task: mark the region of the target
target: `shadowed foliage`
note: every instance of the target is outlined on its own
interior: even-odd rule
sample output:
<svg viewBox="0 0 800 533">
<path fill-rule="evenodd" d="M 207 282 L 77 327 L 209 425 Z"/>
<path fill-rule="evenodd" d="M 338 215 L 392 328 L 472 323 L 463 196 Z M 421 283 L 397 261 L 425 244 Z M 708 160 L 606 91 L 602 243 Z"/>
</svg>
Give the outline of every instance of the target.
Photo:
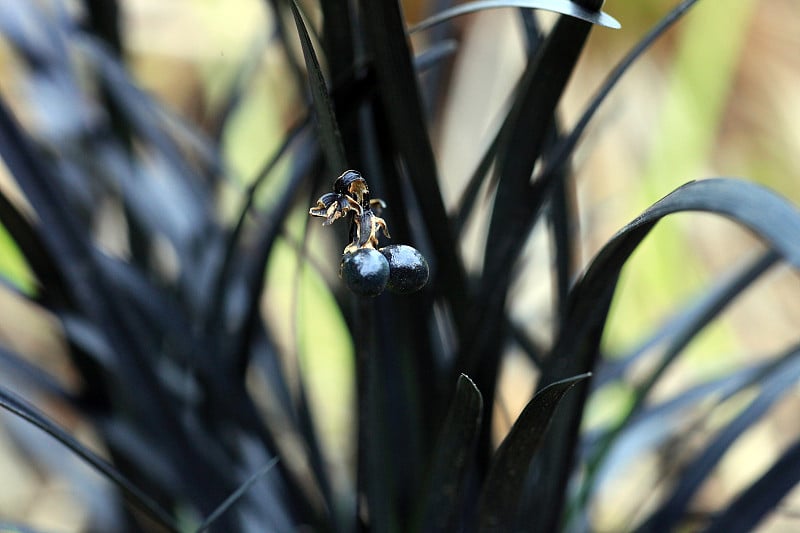
<svg viewBox="0 0 800 533">
<path fill-rule="evenodd" d="M 660 433 L 641 455 L 685 431 L 671 415 L 688 412 L 705 421 L 735 402 L 740 406 L 685 463 L 669 467 L 667 489 L 629 528 L 653 532 L 687 525 L 693 499 L 726 454 L 800 379 L 797 346 L 653 403 L 651 394 L 690 343 L 737 298 L 780 262 L 800 269 L 800 211 L 773 191 L 740 179 L 714 178 L 687 183 L 652 205 L 610 239 L 577 276 L 573 270 L 580 239 L 570 163 L 591 119 L 632 63 L 693 7 L 697 0 L 679 2 L 614 68 L 572 126 L 557 112 L 592 31 L 617 31 L 621 25 L 595 0 L 429 2 L 427 19 L 411 26 L 397 1 L 356 0 L 264 1 L 272 20 L 218 103 L 203 110 L 204 126 L 180 119 L 138 85 L 125 62 L 124 15 L 118 2 L 86 0 L 76 9 L 21 2 L 0 5 L 0 34 L 14 58 L 16 73 L 40 97 L 0 99 L 0 158 L 11 181 L 0 184 L 0 222 L 22 256 L 28 281 L 3 274 L 3 289 L 55 323 L 72 380 L 40 366 L 11 339 L 0 343 L 0 407 L 38 430 L 50 463 L 76 456 L 108 482 L 94 488 L 110 505 L 107 514 L 88 517 L 89 531 L 429 531 L 576 531 L 592 529 L 591 506 L 616 451 L 656 423 Z M 687 211 L 722 216 L 754 233 L 766 247 L 756 259 L 734 267 L 626 357 L 608 358 L 602 343 L 621 272 L 655 226 Z M 451 90 L 451 58 L 461 50 L 453 31 L 460 15 L 496 8 L 512 9 L 526 33 L 526 62 L 493 133 L 453 209 L 448 211 L 432 138 L 442 116 L 438 104 Z M 303 110 L 244 186 L 229 170 L 223 140 L 267 49 L 281 53 Z M 430 265 L 430 280 L 418 293 L 357 296 L 336 277 L 345 243 L 372 247 L 374 242 L 415 245 Z M 303 355 L 338 353 L 353 348 L 354 405 L 332 375 L 324 384 L 342 397 L 355 444 L 351 481 L 337 479 L 331 457 Z M 539 225 L 545 225 L 554 260 L 550 270 L 554 340 L 549 346 L 533 340 L 509 312 L 526 258 L 523 246 Z M 758 525 L 800 479 L 796 441 L 759 477 L 703 523 L 713 532 Z M 495 435 L 498 412 L 505 412 L 497 384 L 508 345 L 520 346 L 539 375 L 536 389 L 506 435 Z M 630 369 L 648 362 L 632 383 L 632 401 L 611 424 L 589 432 L 582 427 L 593 394 L 608 383 L 628 383 Z M 344 319 L 345 329 L 336 346 L 300 341 L 298 308 L 309 292 L 316 322 Z M 341 217 L 353 227 L 390 228 L 391 242 L 380 232 L 347 235 L 336 225 L 317 240 L 303 215 L 310 210 L 330 223 Z M 350 190 L 330 193 L 333 179 L 354 168 L 370 183 L 365 201 L 353 201 Z M 461 245 L 474 221 L 486 228 L 479 267 L 467 268 Z M 282 267 L 294 270 L 289 304 L 274 295 L 270 273 Z M 62 409 L 92 427 L 94 441 L 75 436 Z M 271 312 L 292 317 L 288 345 Z M 24 449 L 25 433 L 8 424 L 10 438 Z M 536 10 L 549 11 L 553 24 L 541 25 Z M 0 521 L 0 530 L 27 531 L 24 527 Z M 646 348 L 666 344 L 659 358 Z"/>
</svg>

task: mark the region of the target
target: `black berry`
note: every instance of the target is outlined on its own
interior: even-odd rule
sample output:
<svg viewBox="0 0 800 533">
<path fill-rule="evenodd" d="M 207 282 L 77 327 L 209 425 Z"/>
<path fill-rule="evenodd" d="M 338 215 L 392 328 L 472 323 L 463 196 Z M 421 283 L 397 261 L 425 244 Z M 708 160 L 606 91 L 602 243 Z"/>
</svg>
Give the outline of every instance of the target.
<svg viewBox="0 0 800 533">
<path fill-rule="evenodd" d="M 340 265 L 340 276 L 351 291 L 360 295 L 373 297 L 379 295 L 386 288 L 390 275 L 390 268 L 388 260 L 383 254 L 372 248 L 361 248 L 353 252 L 345 254 Z"/>
<path fill-rule="evenodd" d="M 429 275 L 429 267 L 424 257 L 416 248 L 406 245 L 389 245 L 379 250 L 387 260 L 389 267 L 389 277 L 387 287 L 392 292 L 403 294 L 415 292 L 419 290 L 427 283 Z"/>
</svg>

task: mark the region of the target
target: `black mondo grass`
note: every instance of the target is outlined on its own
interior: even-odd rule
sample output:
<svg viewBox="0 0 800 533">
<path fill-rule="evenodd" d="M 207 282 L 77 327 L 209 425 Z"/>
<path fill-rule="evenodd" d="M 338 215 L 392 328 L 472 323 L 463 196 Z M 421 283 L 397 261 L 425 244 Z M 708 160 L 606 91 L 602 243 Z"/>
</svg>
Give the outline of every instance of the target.
<svg viewBox="0 0 800 533">
<path fill-rule="evenodd" d="M 733 530 L 792 520 L 792 492 L 800 478 L 800 429 L 786 423 L 800 376 L 800 344 L 796 336 L 796 272 L 800 267 L 800 213 L 795 186 L 772 176 L 765 158 L 789 175 L 779 143 L 736 134 L 740 121 L 764 136 L 778 133 L 751 125 L 761 111 L 744 108 L 767 74 L 747 78 L 749 56 L 779 61 L 757 48 L 780 31 L 748 41 L 744 21 L 763 29 L 763 19 L 730 4 L 727 27 L 710 1 L 684 0 L 650 21 L 657 7 L 608 5 L 596 0 L 475 1 L 275 0 L 236 7 L 180 5 L 193 30 L 162 41 L 159 26 L 145 23 L 137 1 L 0 2 L 0 479 L 21 479 L 0 488 L 0 531 L 454 531 Z M 645 130 L 665 128 L 662 166 L 617 188 L 609 176 L 647 158 Z M 676 136 L 668 115 L 660 126 L 640 98 L 666 92 L 664 109 L 690 108 Z M 660 68 L 674 60 L 676 80 L 648 86 L 634 68 L 652 55 Z M 683 173 L 700 152 L 712 154 L 706 166 L 754 180 Z M 609 150 L 604 135 L 626 149 L 610 171 L 586 152 Z M 78 489 L 66 502 L 77 512 L 57 514 L 51 480 Z M 722 58 L 716 45 L 737 31 L 748 44 Z M 700 124 L 723 97 L 734 103 L 710 124 Z M 676 247 L 679 258 L 647 254 Z M 741 464 L 756 453 L 758 468 Z M 713 73 L 728 64 L 725 82 Z M 703 69 L 691 52 L 703 49 Z M 781 321 L 791 334 L 776 338 Z"/>
<path fill-rule="evenodd" d="M 378 296 L 386 287 L 390 277 L 390 265 L 386 258 L 379 252 L 372 248 L 362 248 L 344 254 L 340 267 L 340 276 L 350 290 L 357 294 L 365 296 Z"/>
<path fill-rule="evenodd" d="M 345 248 L 339 270 L 339 276 L 354 293 L 364 296 L 376 297 L 387 287 L 393 292 L 400 294 L 416 292 L 424 286 L 429 276 L 429 268 L 423 255 L 413 246 L 393 244 L 376 250 L 379 244 L 378 234 L 382 233 L 384 237 L 390 238 L 386 222 L 373 211 L 386 209 L 386 204 L 381 200 L 371 198 L 367 181 L 361 174 L 353 170 L 346 170 L 334 181 L 333 192 L 324 193 L 308 211 L 311 216 L 325 218 L 323 225 L 330 225 L 341 217 L 349 221 L 351 241 Z"/>
</svg>

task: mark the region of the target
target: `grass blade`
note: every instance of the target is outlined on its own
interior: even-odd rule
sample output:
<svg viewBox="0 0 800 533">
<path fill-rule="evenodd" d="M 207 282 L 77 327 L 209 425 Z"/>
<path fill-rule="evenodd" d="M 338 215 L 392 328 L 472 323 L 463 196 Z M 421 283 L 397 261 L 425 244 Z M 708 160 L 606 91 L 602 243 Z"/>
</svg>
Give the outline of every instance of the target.
<svg viewBox="0 0 800 533">
<path fill-rule="evenodd" d="M 576 18 L 594 24 L 618 30 L 621 26 L 618 21 L 605 13 L 598 11 L 592 11 L 583 7 L 578 3 L 571 0 L 478 0 L 472 2 L 468 2 L 448 9 L 436 14 L 409 28 L 409 33 L 414 33 L 431 27 L 459 16 L 487 9 L 515 7 L 544 10 Z"/>
<path fill-rule="evenodd" d="M 533 10 L 519 7 L 518 12 L 525 29 L 527 51 L 529 56 L 534 53 L 539 47 L 543 39 L 543 35 L 539 23 Z"/>
<path fill-rule="evenodd" d="M 4 378 L 10 378 L 17 384 L 29 385 L 38 392 L 73 405 L 77 399 L 66 390 L 58 380 L 48 373 L 30 362 L 25 358 L 0 345 L 0 365 L 3 369 Z"/>
<path fill-rule="evenodd" d="M 539 174 L 538 180 L 550 175 L 566 164 L 589 123 L 601 105 L 622 77 L 639 57 L 659 38 L 670 28 L 681 19 L 698 0 L 684 0 L 657 23 L 617 65 L 610 73 L 581 116 L 578 122 L 569 133 L 554 150 L 552 156 Z"/>
<path fill-rule="evenodd" d="M 67 247 L 67 243 L 75 243 L 78 239 L 73 232 L 69 232 L 71 224 L 66 224 L 55 216 L 50 220 L 52 227 L 47 233 L 41 234 L 32 229 L 30 224 L 4 195 L 0 195 L 0 217 L 13 236 L 26 253 L 31 252 L 29 261 L 37 276 L 43 276 L 39 279 L 58 282 L 54 287 L 66 286 L 65 275 L 59 267 L 68 267 L 70 259 L 75 259 L 74 254 L 58 249 Z M 45 191 L 46 174 L 18 125 L 4 103 L 0 100 L 0 156 L 11 174 L 17 181 L 39 214 L 37 201 L 40 194 L 53 191 Z M 49 227 L 48 221 L 40 222 Z M 68 294 L 65 298 L 73 296 Z"/>
<path fill-rule="evenodd" d="M 399 530 L 396 493 L 396 466 L 390 455 L 391 444 L 388 425 L 395 422 L 386 404 L 386 395 L 384 390 L 388 385 L 383 380 L 386 365 L 379 347 L 375 319 L 375 302 L 362 299 L 354 303 L 358 314 L 357 323 L 362 332 L 362 337 L 356 347 L 356 377 L 358 420 L 357 453 L 357 519 L 364 520 L 363 503 L 367 503 L 368 530 L 380 533 Z"/>
<path fill-rule="evenodd" d="M 196 531 L 198 533 L 208 530 L 214 522 L 223 514 L 255 483 L 275 467 L 280 458 L 275 457 L 255 472 L 246 480 L 216 509 L 203 521 Z"/>
<path fill-rule="evenodd" d="M 574 226 L 578 224 L 578 220 L 573 211 L 575 203 L 575 192 L 572 182 L 565 179 L 558 179 L 556 183 L 550 200 L 549 219 L 549 227 L 555 255 L 555 274 L 556 314 L 561 317 L 565 311 L 568 294 L 572 279 L 574 260 L 574 252 L 573 237 L 579 230 Z"/>
<path fill-rule="evenodd" d="M 109 97 L 120 114 L 119 122 L 125 122 L 125 128 L 130 130 L 148 144 L 157 148 L 157 152 L 171 168 L 175 176 L 187 178 L 182 180 L 174 179 L 172 184 L 181 189 L 186 198 L 186 205 L 194 209 L 200 206 L 210 210 L 210 200 L 207 194 L 208 190 L 202 188 L 198 175 L 183 155 L 175 139 L 166 131 L 159 104 L 133 83 L 128 74 L 114 56 L 109 53 L 107 49 L 92 38 L 84 37 L 74 41 L 78 49 L 89 63 L 93 65 L 106 90 Z M 202 226 L 196 231 L 202 231 Z"/>
<path fill-rule="evenodd" d="M 496 133 L 494 137 L 469 179 L 457 202 L 455 212 L 452 216 L 454 223 L 455 230 L 460 234 L 468 223 L 469 217 L 477 201 L 479 192 L 487 177 L 496 157 L 501 138 L 505 137 L 502 126 Z"/>
<path fill-rule="evenodd" d="M 247 368 L 250 353 L 248 347 L 253 333 L 260 325 L 259 303 L 265 281 L 263 273 L 271 253 L 273 244 L 280 233 L 283 222 L 293 205 L 293 200 L 296 196 L 311 165 L 314 165 L 319 155 L 314 145 L 307 143 L 300 146 L 299 152 L 304 154 L 304 158 L 296 161 L 296 165 L 279 194 L 275 209 L 269 213 L 269 217 L 265 219 L 259 232 L 259 240 L 254 250 L 245 256 L 238 257 L 240 270 L 237 277 L 231 276 L 231 281 L 221 280 L 228 283 L 227 289 L 231 294 L 246 298 L 244 302 L 234 304 L 233 309 L 244 309 L 239 320 L 234 320 L 235 326 L 228 346 L 225 347 L 227 354 L 225 358 L 234 364 L 236 372 L 243 376 Z"/>
<path fill-rule="evenodd" d="M 119 487 L 128 500 L 145 513 L 153 520 L 169 531 L 176 532 L 180 531 L 174 519 L 152 499 L 141 491 L 115 468 L 75 439 L 71 435 L 37 411 L 34 407 L 4 388 L 0 386 L 0 407 L 29 422 L 47 433 L 68 448 Z"/>
<path fill-rule="evenodd" d="M 641 527 L 640 531 L 668 530 L 674 528 L 686 514 L 687 507 L 692 497 L 706 479 L 728 449 L 795 385 L 800 377 L 800 349 L 794 347 L 775 364 L 767 376 L 762 376 L 758 383 L 759 391 L 758 395 L 749 405 L 721 430 L 717 436 L 685 467 L 677 485 L 665 503 L 649 518 L 647 523 Z"/>
<path fill-rule="evenodd" d="M 511 531 L 520 494 L 532 459 L 540 448 L 547 430 L 563 395 L 577 383 L 588 378 L 590 374 L 584 374 L 553 383 L 541 389 L 527 405 L 496 452 L 483 487 L 479 505 L 478 524 L 478 532 Z"/>
<path fill-rule="evenodd" d="M 456 247 L 457 243 L 443 203 L 435 160 L 426 125 L 426 121 L 401 13 L 397 2 L 376 2 L 372 0 L 360 0 L 359 4 L 363 15 L 366 41 L 373 55 L 379 99 L 388 124 L 393 149 L 400 158 L 416 197 L 435 257 L 428 260 L 436 266 L 431 274 L 433 286 L 449 300 L 456 328 L 460 335 L 465 334 L 465 315 L 468 291 L 465 271 Z"/>
<path fill-rule="evenodd" d="M 210 284 L 211 290 L 205 328 L 206 330 L 221 320 L 225 302 L 225 292 L 229 284 L 236 258 L 236 254 L 248 216 L 252 213 L 257 192 L 282 158 L 288 153 L 291 146 L 301 135 L 306 129 L 309 117 L 305 114 L 289 131 L 280 147 L 269 158 L 247 188 L 243 205 L 240 209 L 236 222 L 228 236 L 220 265 Z M 288 186 L 279 197 L 276 205 L 284 205 L 287 210 L 296 191 L 296 186 Z M 274 227 L 273 232 L 277 235 L 279 224 L 278 220 L 273 220 Z M 272 242 L 274 238 L 267 239 Z"/>
<path fill-rule="evenodd" d="M 354 61 L 353 32 L 350 10 L 349 0 L 328 0 L 321 3 L 320 7 L 323 14 L 323 33 L 322 40 L 325 51 L 325 55 L 328 60 L 332 80 L 337 80 L 339 75 L 344 73 L 352 68 Z"/>
<path fill-rule="evenodd" d="M 687 331 L 697 331 L 695 324 L 710 314 L 710 311 L 732 299 L 765 272 L 769 265 L 764 263 L 774 263 L 778 259 L 774 251 L 770 250 L 743 265 L 739 265 L 730 272 L 721 276 L 714 286 L 694 301 L 680 306 L 680 310 L 644 342 L 626 355 L 618 359 L 606 360 L 593 379 L 593 386 L 598 388 L 613 380 L 621 379 L 622 375 L 653 348 L 669 339 L 675 339 L 681 336 L 685 336 Z"/>
<path fill-rule="evenodd" d="M 307 29 L 295 0 L 290 0 L 289 4 L 295 21 L 302 48 L 308 74 L 310 90 L 319 133 L 321 147 L 331 171 L 335 174 L 342 172 L 348 168 L 346 156 L 333 107 L 328 91 L 323 74 Z"/>
<path fill-rule="evenodd" d="M 480 393 L 475 384 L 463 373 L 459 378 L 454 398 L 440 434 L 436 449 L 431 460 L 432 469 L 429 479 L 427 492 L 421 501 L 424 507 L 421 517 L 421 531 L 430 532 L 457 530 L 456 518 L 459 510 L 458 505 L 462 493 L 465 476 L 473 454 L 482 419 L 483 403 Z"/>
<path fill-rule="evenodd" d="M 458 49 L 458 41 L 451 39 L 446 39 L 435 43 L 415 56 L 414 61 L 414 66 L 416 71 L 421 73 L 438 65 L 443 60 L 455 54 Z"/>
<path fill-rule="evenodd" d="M 498 179 L 495 203 L 491 218 L 484 262 L 484 277 L 493 284 L 508 283 L 510 272 L 519 249 L 518 236 L 527 234 L 527 229 L 541 206 L 543 197 L 536 204 L 520 201 L 528 196 L 533 170 L 554 124 L 555 110 L 589 34 L 591 25 L 562 16 L 543 44 L 540 52 L 530 60 L 516 90 L 516 96 L 503 128 L 504 137 L 498 149 L 496 173 Z M 489 291 L 501 295 L 506 291 Z"/>
<path fill-rule="evenodd" d="M 35 227 L 30 222 L 4 193 L 0 190 L 0 222 L 14 240 L 37 279 L 37 287 L 40 291 L 46 287 L 48 292 L 38 295 L 42 299 L 49 300 L 50 302 L 63 304 L 68 297 L 64 287 L 65 281 L 61 273 L 55 266 L 56 262 L 50 255 Z M 0 154 L 4 149 L 0 146 Z"/>
<path fill-rule="evenodd" d="M 687 183 L 652 206 L 613 237 L 595 258 L 571 293 L 565 320 L 550 359 L 553 363 L 545 368 L 541 379 L 550 380 L 593 370 L 597 363 L 601 336 L 619 275 L 626 261 L 658 221 L 670 214 L 688 211 L 703 211 L 725 216 L 754 231 L 796 268 L 800 268 L 800 212 L 785 200 L 764 187 L 734 179 L 718 178 Z M 580 423 L 589 387 L 584 383 L 579 385 L 579 392 L 564 401 L 563 415 L 555 421 L 538 462 L 542 472 L 540 481 L 533 491 L 531 514 L 538 513 L 537 530 L 550 531 L 557 527 L 564 504 L 563 497 L 574 459 L 572 452 L 577 441 Z"/>
<path fill-rule="evenodd" d="M 734 500 L 723 513 L 715 517 L 710 526 L 706 529 L 706 533 L 723 533 L 733 531 L 751 531 L 795 486 L 800 478 L 800 441 L 796 441 L 772 466 L 767 472 Z"/>
<path fill-rule="evenodd" d="M 548 195 L 538 184 L 530 182 L 535 166 L 548 142 L 556 132 L 555 111 L 593 25 L 562 15 L 538 51 L 529 61 L 516 89 L 512 106 L 501 129 L 503 136 L 497 148 L 495 175 L 497 179 L 496 192 L 486 240 L 481 281 L 478 291 L 479 305 L 473 307 L 469 319 L 470 330 L 467 338 L 461 344 L 466 348 L 460 352 L 457 366 L 471 373 L 489 405 L 493 402 L 501 352 L 495 347 L 496 339 L 505 338 L 504 317 L 509 291 L 514 278 L 513 273 L 521 253 L 520 236 L 528 236 Z M 481 448 L 488 451 L 491 411 L 487 411 L 487 422 L 484 426 Z"/>
<path fill-rule="evenodd" d="M 35 210 L 41 225 L 48 230 L 40 233 L 43 242 L 64 278 L 69 300 L 75 306 L 74 310 L 96 325 L 112 349 L 117 364 L 122 370 L 117 381 L 98 381 L 108 394 L 122 395 L 135 390 L 136 402 L 124 402 L 130 408 L 124 414 L 135 418 L 163 440 L 164 448 L 180 466 L 186 489 L 201 507 L 214 499 L 216 493 L 224 490 L 223 484 L 211 481 L 224 477 L 203 454 L 204 450 L 185 445 L 189 439 L 176 411 L 165 407 L 170 402 L 167 391 L 161 388 L 153 367 L 142 362 L 160 353 L 155 346 L 157 341 L 134 310 L 128 307 L 115 288 L 114 281 L 98 260 L 99 253 L 93 246 L 80 221 L 64 201 L 65 194 L 58 181 L 6 108 L 0 100 L 0 156 Z"/>
<path fill-rule="evenodd" d="M 703 300 L 703 306 L 692 315 L 692 320 L 685 321 L 682 328 L 675 332 L 656 367 L 636 389 L 633 400 L 627 412 L 616 426 L 609 431 L 593 457 L 589 459 L 587 467 L 587 480 L 582 486 L 580 499 L 584 502 L 591 491 L 599 464 L 603 461 L 612 444 L 617 437 L 645 405 L 645 400 L 667 370 L 693 338 L 713 320 L 740 294 L 778 261 L 779 255 L 773 250 L 769 250 L 746 267 L 739 275 L 734 277 L 731 283 L 724 286 L 725 290 L 712 292 L 711 297 Z"/>
</svg>

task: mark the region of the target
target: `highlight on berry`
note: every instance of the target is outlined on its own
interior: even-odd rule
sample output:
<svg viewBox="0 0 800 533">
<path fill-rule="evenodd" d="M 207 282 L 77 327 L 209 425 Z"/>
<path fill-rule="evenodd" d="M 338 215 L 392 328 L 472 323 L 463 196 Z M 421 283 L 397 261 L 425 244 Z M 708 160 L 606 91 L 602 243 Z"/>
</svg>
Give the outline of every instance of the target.
<svg viewBox="0 0 800 533">
<path fill-rule="evenodd" d="M 423 255 L 414 247 L 407 245 L 390 245 L 379 249 L 379 233 L 390 239 L 386 222 L 379 215 L 387 205 L 381 199 L 371 199 L 369 187 L 363 176 L 355 170 L 347 170 L 334 181 L 332 192 L 324 193 L 309 211 L 310 216 L 324 218 L 323 226 L 330 225 L 340 219 L 348 219 L 350 224 L 350 242 L 344 249 L 339 274 L 349 289 L 357 295 L 375 297 L 386 289 L 401 294 L 416 292 L 426 285 L 429 277 L 429 267 Z"/>
</svg>

